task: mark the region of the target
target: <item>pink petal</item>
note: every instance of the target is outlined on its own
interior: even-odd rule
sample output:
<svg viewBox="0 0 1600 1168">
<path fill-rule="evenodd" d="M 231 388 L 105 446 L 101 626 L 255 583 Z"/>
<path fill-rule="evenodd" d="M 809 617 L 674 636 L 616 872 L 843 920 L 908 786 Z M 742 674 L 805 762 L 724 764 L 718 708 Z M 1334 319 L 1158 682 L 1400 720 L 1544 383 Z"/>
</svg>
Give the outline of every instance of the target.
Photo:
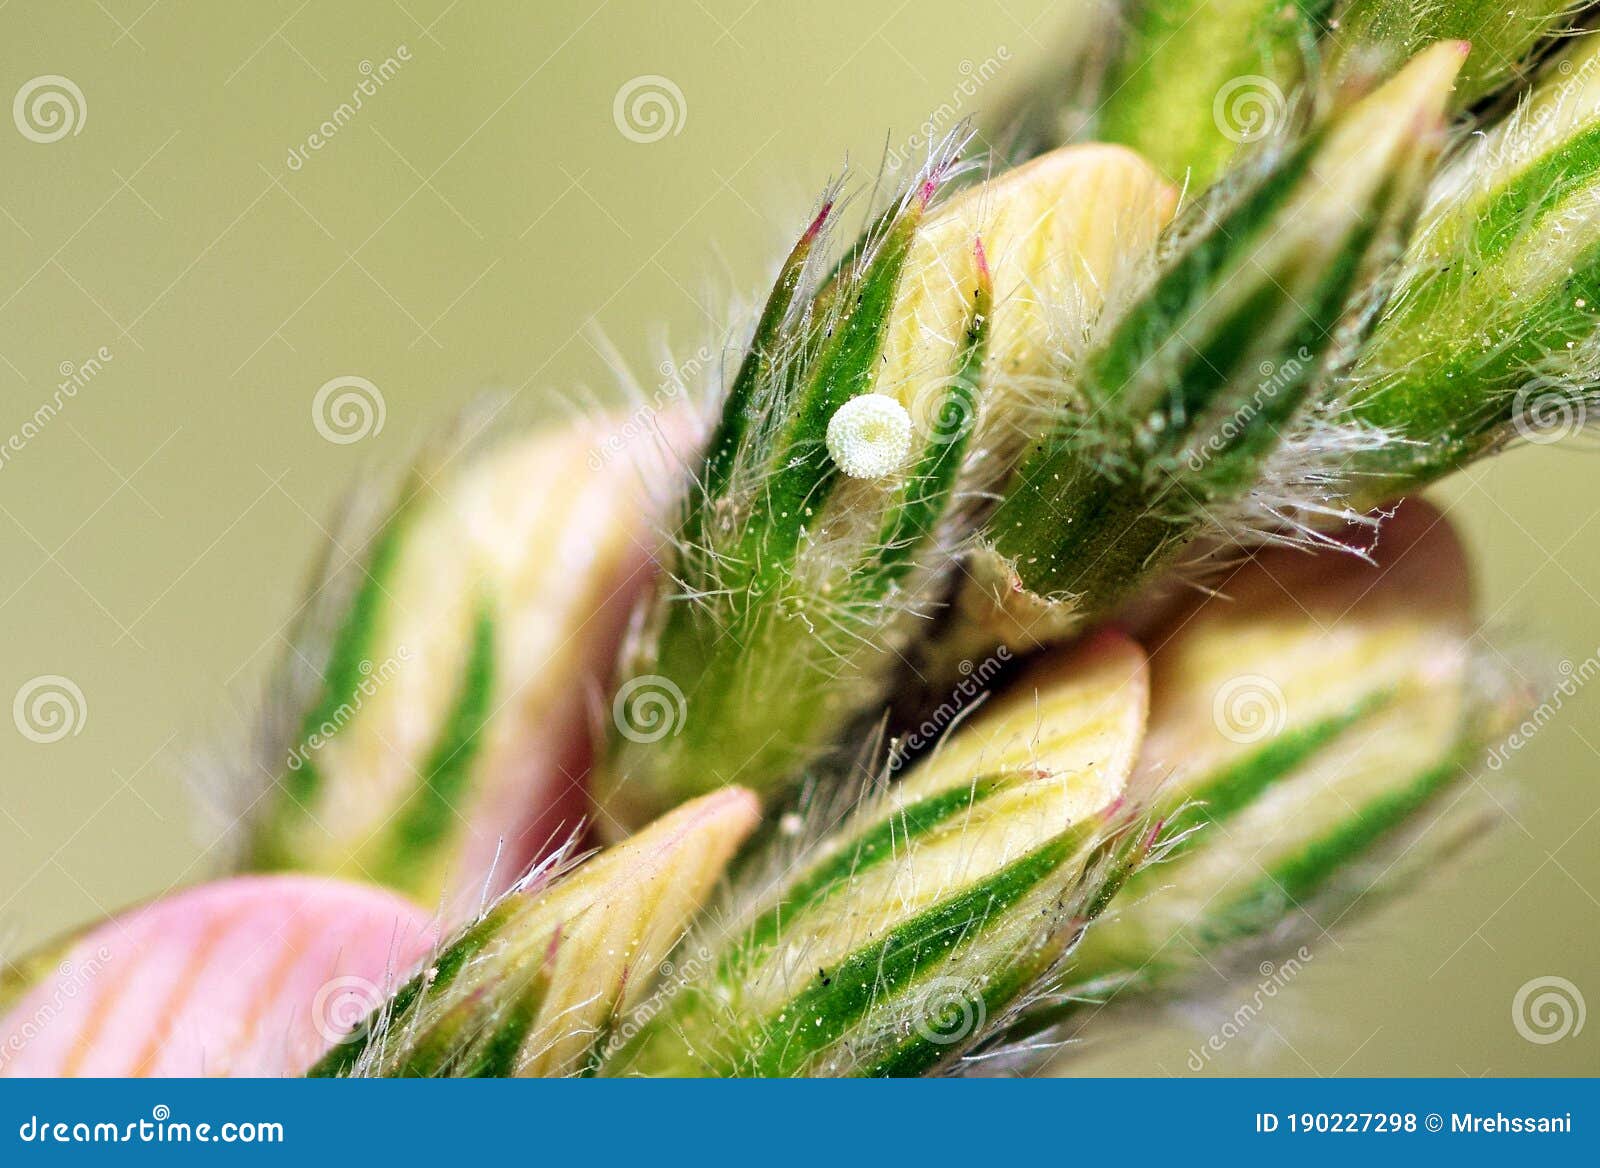
<svg viewBox="0 0 1600 1168">
<path fill-rule="evenodd" d="M 34 987 L 0 1022 L 0 1076 L 272 1076 L 299 1073 L 360 1022 L 437 939 L 430 914 L 389 892 L 322 878 L 286 875 L 235 878 L 180 892 L 115 918 L 83 935 L 52 976 Z"/>
</svg>

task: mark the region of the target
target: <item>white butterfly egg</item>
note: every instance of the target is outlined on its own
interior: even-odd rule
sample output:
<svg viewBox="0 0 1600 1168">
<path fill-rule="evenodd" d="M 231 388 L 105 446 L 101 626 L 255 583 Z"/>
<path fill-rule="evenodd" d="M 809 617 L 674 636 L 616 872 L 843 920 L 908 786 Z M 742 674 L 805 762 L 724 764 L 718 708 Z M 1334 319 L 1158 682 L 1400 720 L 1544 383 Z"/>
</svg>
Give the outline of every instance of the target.
<svg viewBox="0 0 1600 1168">
<path fill-rule="evenodd" d="M 911 444 L 912 420 L 907 410 L 893 397 L 876 393 L 866 393 L 853 398 L 840 407 L 830 419 L 826 433 L 826 444 L 830 455 L 841 471 L 852 479 L 877 479 L 893 473 L 904 463 Z"/>
</svg>

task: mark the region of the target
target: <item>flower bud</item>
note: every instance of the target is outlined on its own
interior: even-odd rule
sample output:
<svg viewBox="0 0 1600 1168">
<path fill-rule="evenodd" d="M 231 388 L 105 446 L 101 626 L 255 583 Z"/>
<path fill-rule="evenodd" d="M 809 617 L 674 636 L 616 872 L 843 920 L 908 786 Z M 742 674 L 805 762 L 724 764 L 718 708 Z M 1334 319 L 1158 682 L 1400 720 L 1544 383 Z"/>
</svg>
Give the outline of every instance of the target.
<svg viewBox="0 0 1600 1168">
<path fill-rule="evenodd" d="M 612 1042 L 614 1025 L 648 990 L 660 966 L 702 906 L 735 851 L 758 820 L 758 803 L 748 792 L 733 787 L 682 806 L 629 840 L 562 874 L 550 863 L 511 891 L 437 953 L 433 961 L 369 1019 L 362 1040 L 337 1046 L 310 1074 L 320 1077 L 351 1074 L 391 1077 L 545 1077 L 581 1074 L 591 1070 Z"/>
<path fill-rule="evenodd" d="M 1064 143 L 1094 139 L 1136 148 L 1171 179 L 1201 193 L 1263 146 L 1302 132 L 1311 118 L 1367 93 L 1399 71 L 1411 57 L 1439 41 L 1469 41 L 1474 49 L 1460 74 L 1450 105 L 1458 112 L 1522 82 L 1543 47 L 1570 28 L 1583 7 L 1566 0 L 1509 0 L 1491 5 L 1474 0 L 1331 0 L 1292 4 L 1253 0 L 1084 0 L 1071 6 L 1068 33 L 1045 69 L 992 117 L 986 133 L 1009 161 L 1017 162 Z"/>
<path fill-rule="evenodd" d="M 734 780 L 767 795 L 780 791 L 836 741 L 849 721 L 877 705 L 886 677 L 936 598 L 934 591 L 970 521 L 967 495 L 1005 469 L 1044 402 L 1062 393 L 1064 372 L 1120 273 L 1145 254 L 1171 210 L 1173 194 L 1142 161 L 1123 149 L 1090 147 L 1058 152 L 932 208 L 929 201 L 953 163 L 941 154 L 814 293 L 808 291 L 826 211 L 801 240 L 785 266 L 734 384 L 696 487 L 684 509 L 675 559 L 626 652 L 613 748 L 596 787 L 603 823 L 638 824 L 686 797 Z M 642 730 L 623 699 L 664 694 L 676 710 L 669 731 Z M 898 445 L 909 418 L 909 448 Z"/>
<path fill-rule="evenodd" d="M 1366 285 L 1408 226 L 1441 139 L 1442 113 L 1465 46 L 1449 43 L 1425 52 L 1395 79 L 1265 167 L 1261 174 L 1221 210 L 1204 203 L 1181 225 L 1176 251 L 1145 294 L 1114 322 L 1077 377 L 1080 406 L 1060 417 L 1016 473 L 986 527 L 988 546 L 976 559 L 964 604 L 969 616 L 1012 645 L 1052 640 L 1128 597 L 1199 532 L 1254 487 L 1264 463 L 1331 365 L 1341 361 L 1359 325 Z"/>
<path fill-rule="evenodd" d="M 1594 403 L 1593 387 L 1600 378 L 1600 70 L 1600 37 L 1589 35 L 1548 65 L 1529 99 L 1490 132 L 1474 137 L 1436 179 L 1416 234 L 1407 252 L 1392 301 L 1361 356 L 1344 393 L 1349 419 L 1392 439 L 1349 461 L 1346 474 L 1358 499 L 1389 498 L 1448 473 L 1518 437 L 1549 442 L 1581 427 Z"/>
<path fill-rule="evenodd" d="M 778 856 L 770 881 L 756 869 L 742 879 L 746 908 L 688 942 L 705 948 L 697 975 L 665 988 L 639 1011 L 645 1020 L 636 1037 L 601 1068 L 605 1074 L 803 1076 L 919 1074 L 951 1065 L 1002 1027 L 1019 1000 L 1053 972 L 1065 950 L 1138 856 L 1115 812 L 1142 733 L 1147 697 L 1144 656 L 1129 640 L 1107 633 L 1082 651 L 1044 662 L 884 794 L 868 801 L 798 858 Z"/>
<path fill-rule="evenodd" d="M 1033 1028 L 1093 1003 L 1160 986 L 1218 964 L 1248 941 L 1280 940 L 1305 928 L 1325 932 L 1381 881 L 1402 879 L 1389 861 L 1433 827 L 1446 792 L 1461 785 L 1498 720 L 1468 643 L 1475 634 L 1464 552 L 1440 516 L 1427 507 L 1410 506 L 1385 525 L 1376 566 L 1338 550 L 1317 555 L 1271 550 L 1224 584 L 1218 595 L 1181 620 L 1152 656 L 1152 713 L 1131 797 L 1150 803 L 1166 825 L 1162 859 L 1136 874 L 1075 952 L 1062 994 L 1035 1007 Z"/>
<path fill-rule="evenodd" d="M 450 914 L 473 910 L 486 892 L 505 887 L 547 841 L 573 826 L 584 810 L 574 780 L 588 760 L 585 690 L 598 691 L 621 633 L 627 603 L 644 579 L 650 540 L 640 451 L 650 443 L 615 444 L 616 426 L 600 420 L 505 441 L 452 466 L 418 472 L 383 519 L 330 620 L 332 637 L 321 651 L 305 636 L 292 648 L 289 671 L 320 661 L 312 677 L 285 684 L 284 714 L 259 762 L 275 781 L 250 812 L 247 862 L 253 867 L 312 869 L 389 884 L 428 904 L 445 898 Z"/>
</svg>

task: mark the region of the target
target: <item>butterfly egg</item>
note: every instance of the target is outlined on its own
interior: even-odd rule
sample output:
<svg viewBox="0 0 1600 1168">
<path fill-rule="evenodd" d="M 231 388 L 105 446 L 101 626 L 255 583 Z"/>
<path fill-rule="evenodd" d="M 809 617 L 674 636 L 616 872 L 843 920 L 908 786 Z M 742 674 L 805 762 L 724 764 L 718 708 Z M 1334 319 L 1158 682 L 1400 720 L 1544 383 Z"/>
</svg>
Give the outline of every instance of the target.
<svg viewBox="0 0 1600 1168">
<path fill-rule="evenodd" d="M 876 393 L 866 393 L 850 399 L 833 414 L 826 431 L 826 445 L 832 459 L 845 475 L 859 479 L 877 479 L 892 473 L 902 465 L 910 449 L 913 422 L 906 409 L 893 397 Z"/>
</svg>

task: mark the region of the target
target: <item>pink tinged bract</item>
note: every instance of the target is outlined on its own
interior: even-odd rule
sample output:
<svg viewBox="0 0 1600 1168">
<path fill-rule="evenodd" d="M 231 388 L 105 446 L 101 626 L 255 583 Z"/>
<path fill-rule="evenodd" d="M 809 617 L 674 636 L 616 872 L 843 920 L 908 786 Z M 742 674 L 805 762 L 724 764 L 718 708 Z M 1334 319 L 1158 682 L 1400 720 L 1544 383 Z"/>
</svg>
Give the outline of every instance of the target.
<svg viewBox="0 0 1600 1168">
<path fill-rule="evenodd" d="M 0 1022 L 0 1076 L 273 1076 L 298 1074 L 338 1041 L 345 1041 L 437 940 L 433 915 L 387 891 L 321 878 L 286 875 L 234 878 L 174 894 L 121 915 L 83 934 L 49 977 L 33 987 Z"/>
</svg>

